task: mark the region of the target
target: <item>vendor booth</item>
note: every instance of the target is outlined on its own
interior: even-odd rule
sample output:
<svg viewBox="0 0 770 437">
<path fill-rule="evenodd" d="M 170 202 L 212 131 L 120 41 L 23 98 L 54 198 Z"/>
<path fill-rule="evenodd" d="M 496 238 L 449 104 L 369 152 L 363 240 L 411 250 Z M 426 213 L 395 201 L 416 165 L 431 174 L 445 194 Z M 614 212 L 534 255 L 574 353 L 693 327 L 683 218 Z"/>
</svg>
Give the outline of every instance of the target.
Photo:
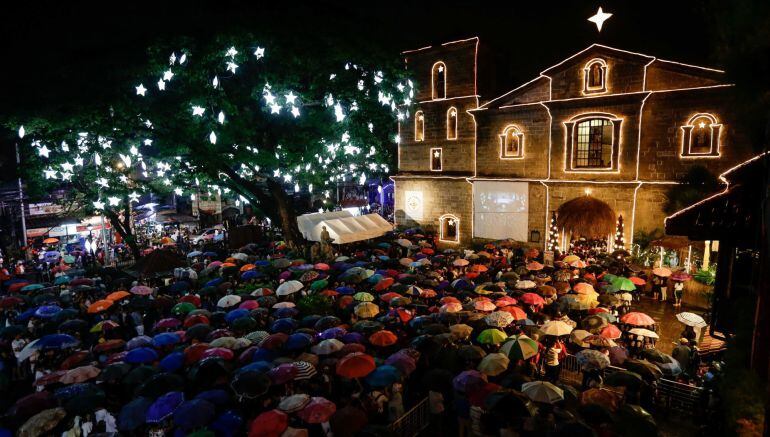
<svg viewBox="0 0 770 437">
<path fill-rule="evenodd" d="M 344 244 L 378 237 L 392 230 L 392 225 L 376 213 L 358 216 L 354 216 L 347 210 L 322 213 L 305 214 L 297 218 L 299 230 L 308 241 L 320 241 L 324 226 L 335 244 Z"/>
</svg>

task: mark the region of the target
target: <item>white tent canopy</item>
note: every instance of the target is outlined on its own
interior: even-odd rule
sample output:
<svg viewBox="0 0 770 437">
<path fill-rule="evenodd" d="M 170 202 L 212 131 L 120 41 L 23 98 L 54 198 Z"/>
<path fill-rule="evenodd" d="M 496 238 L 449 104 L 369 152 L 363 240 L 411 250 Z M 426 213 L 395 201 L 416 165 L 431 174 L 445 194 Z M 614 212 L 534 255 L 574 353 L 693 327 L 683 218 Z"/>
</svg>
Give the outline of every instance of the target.
<svg viewBox="0 0 770 437">
<path fill-rule="evenodd" d="M 378 237 L 392 230 L 392 225 L 376 213 L 359 216 L 354 216 L 348 211 L 343 210 L 331 212 L 307 214 L 297 217 L 299 229 L 307 240 L 314 241 L 319 241 L 324 225 L 335 244 L 344 244 Z"/>
</svg>

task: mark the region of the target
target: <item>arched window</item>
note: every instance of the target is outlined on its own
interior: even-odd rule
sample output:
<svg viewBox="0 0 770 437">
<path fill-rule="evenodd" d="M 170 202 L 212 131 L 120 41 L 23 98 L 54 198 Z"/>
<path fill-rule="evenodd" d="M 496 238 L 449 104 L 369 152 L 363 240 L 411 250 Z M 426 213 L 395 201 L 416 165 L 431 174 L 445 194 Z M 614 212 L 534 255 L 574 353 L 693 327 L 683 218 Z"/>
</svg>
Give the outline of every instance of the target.
<svg viewBox="0 0 770 437">
<path fill-rule="evenodd" d="M 700 113 L 692 116 L 686 125 L 682 126 L 683 134 L 683 147 L 682 156 L 691 156 L 696 157 L 701 156 L 710 157 L 708 156 L 717 157 L 720 153 L 719 149 L 720 145 L 719 141 L 722 124 L 719 124 L 715 116 L 705 113 Z"/>
<path fill-rule="evenodd" d="M 432 99 L 442 99 L 446 98 L 446 84 L 447 86 L 446 77 L 447 73 L 446 69 L 446 65 L 442 62 L 438 62 L 433 65 L 432 70 Z"/>
<path fill-rule="evenodd" d="M 501 158 L 522 158 L 524 155 L 524 135 L 516 125 L 509 125 L 504 129 L 502 134 L 500 134 L 501 150 Z"/>
<path fill-rule="evenodd" d="M 447 112 L 447 121 L 446 119 L 447 127 L 447 140 L 456 140 L 457 138 L 458 119 L 457 108 L 451 107 Z"/>
<path fill-rule="evenodd" d="M 446 214 L 439 217 L 440 231 L 440 235 L 439 239 L 444 242 L 459 243 L 460 239 L 460 227 L 459 229 L 460 220 L 455 216 L 451 214 Z"/>
<path fill-rule="evenodd" d="M 430 148 L 430 167 L 431 171 L 442 171 L 443 165 L 443 152 L 442 148 Z"/>
<path fill-rule="evenodd" d="M 610 114 L 600 113 L 589 113 L 580 115 L 565 123 L 567 135 L 567 170 L 586 171 L 599 170 L 597 171 L 618 170 L 619 162 L 618 156 L 620 148 L 620 131 L 622 120 Z"/>
<path fill-rule="evenodd" d="M 584 68 L 584 93 L 599 93 L 607 91 L 606 81 L 607 71 L 607 63 L 602 59 L 596 58 L 589 61 Z"/>
<path fill-rule="evenodd" d="M 424 141 L 425 137 L 425 119 L 423 111 L 418 111 L 415 113 L 414 130 L 414 140 L 417 142 Z"/>
</svg>

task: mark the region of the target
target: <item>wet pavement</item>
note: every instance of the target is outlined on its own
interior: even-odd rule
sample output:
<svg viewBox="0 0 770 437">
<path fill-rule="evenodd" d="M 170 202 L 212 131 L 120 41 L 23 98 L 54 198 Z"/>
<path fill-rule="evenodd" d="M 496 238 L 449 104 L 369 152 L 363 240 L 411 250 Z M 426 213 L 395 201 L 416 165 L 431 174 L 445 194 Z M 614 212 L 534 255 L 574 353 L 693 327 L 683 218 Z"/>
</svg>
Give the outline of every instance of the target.
<svg viewBox="0 0 770 437">
<path fill-rule="evenodd" d="M 684 325 L 676 319 L 676 314 L 685 311 L 692 312 L 703 316 L 707 310 L 701 308 L 688 306 L 684 304 L 680 307 L 674 307 L 672 302 L 660 302 L 646 296 L 642 296 L 640 301 L 636 301 L 632 303 L 633 311 L 637 311 L 645 313 L 652 317 L 658 323 L 658 333 L 660 337 L 655 347 L 665 353 L 670 354 L 681 335 L 684 329 Z"/>
</svg>

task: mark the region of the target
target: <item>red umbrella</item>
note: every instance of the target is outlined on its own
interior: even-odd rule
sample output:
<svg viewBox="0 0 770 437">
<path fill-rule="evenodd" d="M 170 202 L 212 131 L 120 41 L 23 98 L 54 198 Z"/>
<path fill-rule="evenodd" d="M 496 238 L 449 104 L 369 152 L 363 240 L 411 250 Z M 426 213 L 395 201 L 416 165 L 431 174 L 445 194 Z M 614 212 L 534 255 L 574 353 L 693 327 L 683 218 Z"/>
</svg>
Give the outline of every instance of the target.
<svg viewBox="0 0 770 437">
<path fill-rule="evenodd" d="M 637 326 L 647 326 L 655 324 L 654 319 L 644 313 L 638 312 L 629 312 L 621 317 L 621 322 L 632 325 Z"/>
<path fill-rule="evenodd" d="M 240 303 L 239 307 L 240 309 L 244 309 L 251 310 L 258 308 L 259 308 L 259 303 L 255 300 L 247 300 Z"/>
<path fill-rule="evenodd" d="M 274 349 L 278 349 L 282 347 L 284 343 L 288 340 L 288 335 L 284 333 L 276 333 L 270 335 L 264 340 L 260 346 L 265 349 L 271 350 Z"/>
<path fill-rule="evenodd" d="M 476 264 L 472 266 L 471 266 L 469 270 L 471 272 L 480 273 L 485 272 L 489 269 L 485 266 L 480 264 Z"/>
<path fill-rule="evenodd" d="M 11 284 L 8 288 L 8 292 L 12 293 L 16 293 L 20 291 L 21 289 L 22 288 L 31 284 L 28 282 L 19 282 L 21 283 L 17 283 Z"/>
<path fill-rule="evenodd" d="M 544 299 L 540 295 L 533 293 L 524 293 L 520 298 L 521 301 L 528 305 L 541 306 L 545 304 Z"/>
<path fill-rule="evenodd" d="M 386 347 L 395 344 L 398 340 L 397 336 L 393 332 L 386 330 L 381 330 L 371 335 L 369 338 L 370 343 L 376 346 Z"/>
<path fill-rule="evenodd" d="M 8 296 L 4 298 L 3 297 L 0 301 L 0 308 L 11 308 L 18 304 L 25 302 L 20 298 L 15 296 Z"/>
<path fill-rule="evenodd" d="M 288 428 L 288 415 L 280 411 L 274 409 L 263 413 L 256 417 L 250 427 L 248 437 L 279 437 Z"/>
<path fill-rule="evenodd" d="M 433 298 L 437 296 L 437 295 L 436 291 L 429 289 L 423 289 L 420 293 L 420 297 L 423 298 Z"/>
<path fill-rule="evenodd" d="M 511 305 L 505 307 L 499 308 L 500 311 L 504 311 L 510 313 L 514 318 L 514 320 L 523 320 L 527 319 L 527 315 L 524 310 L 516 306 Z"/>
<path fill-rule="evenodd" d="M 636 276 L 633 276 L 628 279 L 633 283 L 633 284 L 638 286 L 642 286 L 646 284 L 646 281 L 643 279 Z"/>
<path fill-rule="evenodd" d="M 380 299 L 385 302 L 388 303 L 393 299 L 402 297 L 403 296 L 399 294 L 394 292 L 389 292 L 380 296 Z"/>
<path fill-rule="evenodd" d="M 208 344 L 204 343 L 199 343 L 190 346 L 184 349 L 185 360 L 185 364 L 189 365 L 199 361 L 203 358 L 203 354 L 208 348 Z"/>
<path fill-rule="evenodd" d="M 42 376 L 34 381 L 34 386 L 44 386 L 55 383 L 58 383 L 61 378 L 67 373 L 67 370 L 60 370 L 58 371 L 52 372 Z"/>
<path fill-rule="evenodd" d="M 382 291 L 394 284 L 395 280 L 395 279 L 391 277 L 388 277 L 381 280 L 375 285 L 374 290 L 377 291 Z"/>
<path fill-rule="evenodd" d="M 307 423 L 312 424 L 318 424 L 327 422 L 336 411 L 336 405 L 332 402 L 322 397 L 312 397 L 312 398 L 309 404 L 297 414 L 298 417 Z"/>
<path fill-rule="evenodd" d="M 69 284 L 71 286 L 77 286 L 82 285 L 89 286 L 93 286 L 94 284 L 93 280 L 89 278 L 77 278 L 72 280 L 71 280 Z"/>
<path fill-rule="evenodd" d="M 336 369 L 336 373 L 341 376 L 348 378 L 358 378 L 366 376 L 376 368 L 373 356 L 362 353 L 351 353 L 340 360 L 337 365 Z"/>
<path fill-rule="evenodd" d="M 191 295 L 186 295 L 181 297 L 178 302 L 187 302 L 193 304 L 196 308 L 200 308 L 201 304 L 201 299 L 197 295 L 193 295 L 189 294 Z"/>
<path fill-rule="evenodd" d="M 187 317 L 184 321 L 183 325 L 186 329 L 197 324 L 204 324 L 209 325 L 209 318 L 204 315 L 200 314 L 196 314 Z"/>
<path fill-rule="evenodd" d="M 73 368 L 84 361 L 89 356 L 89 352 L 85 351 L 77 351 L 65 359 L 60 365 L 60 369 L 64 370 L 68 370 Z"/>
<path fill-rule="evenodd" d="M 93 350 L 98 353 L 120 349 L 124 347 L 126 343 L 123 339 L 112 339 L 103 342 L 94 346 Z"/>
<path fill-rule="evenodd" d="M 354 435 L 368 424 L 368 417 L 365 411 L 352 405 L 349 405 L 340 409 L 334 414 L 330 420 L 330 423 L 334 432 L 338 434 L 350 435 Z"/>
<path fill-rule="evenodd" d="M 609 324 L 601 330 L 600 335 L 606 338 L 614 340 L 620 338 L 622 334 L 619 328 L 613 324 Z"/>
<path fill-rule="evenodd" d="M 154 325 L 154 329 L 170 329 L 177 328 L 182 323 L 178 319 L 174 318 L 164 318 L 159 321 Z"/>
<path fill-rule="evenodd" d="M 515 298 L 509 296 L 505 296 L 495 301 L 495 305 L 498 307 L 503 307 L 511 305 L 515 305 L 517 302 Z"/>
<path fill-rule="evenodd" d="M 215 357 L 220 357 L 226 360 L 230 360 L 233 359 L 234 355 L 233 351 L 229 349 L 221 347 L 214 347 L 216 348 L 211 348 L 204 351 L 201 356 L 202 358 Z"/>
</svg>

